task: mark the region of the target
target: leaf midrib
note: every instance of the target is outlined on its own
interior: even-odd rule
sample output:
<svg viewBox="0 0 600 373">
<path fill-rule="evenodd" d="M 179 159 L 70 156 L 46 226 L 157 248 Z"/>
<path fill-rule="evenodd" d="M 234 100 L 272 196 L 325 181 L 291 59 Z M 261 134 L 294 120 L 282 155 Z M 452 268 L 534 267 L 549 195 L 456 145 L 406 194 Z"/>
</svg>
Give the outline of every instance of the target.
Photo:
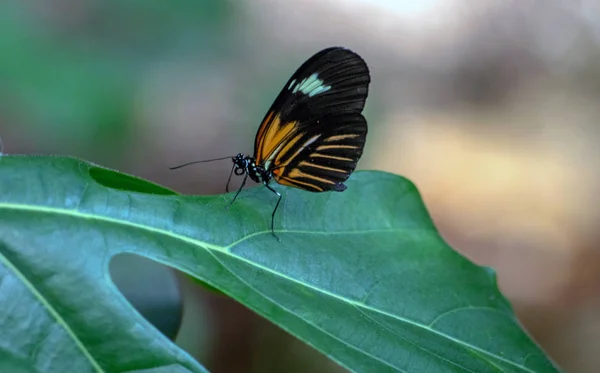
<svg viewBox="0 0 600 373">
<path fill-rule="evenodd" d="M 70 216 L 102 221 L 114 224 L 127 226 L 168 236 L 196 246 L 220 252 L 282 278 L 336 299 L 355 307 L 365 309 L 417 327 L 438 335 L 460 345 L 501 361 L 529 373 L 537 373 L 516 363 L 448 335 L 408 319 L 377 309 L 368 306 L 362 303 L 351 300 L 330 292 L 299 281 L 284 274 L 250 261 L 234 254 L 229 251 L 231 247 L 251 237 L 262 234 L 271 234 L 270 230 L 256 232 L 225 247 L 194 239 L 165 230 L 153 227 L 105 216 L 89 214 L 74 210 L 53 207 L 37 206 L 18 204 L 0 203 L 0 209 L 17 210 Z M 384 232 L 399 232 L 398 229 L 382 229 L 327 232 L 291 230 L 275 230 L 281 232 L 301 234 L 329 234 L 333 235 L 344 234 L 358 234 Z M 194 275 L 183 268 L 171 263 L 164 263 L 165 265 L 173 267 L 194 277 Z M 47 304 L 36 290 L 31 287 L 34 293 L 43 303 Z M 58 313 L 50 312 L 54 315 L 60 320 Z M 69 329 L 69 334 L 74 336 L 75 340 L 79 341 Z M 81 345 L 84 352 L 88 356 L 87 350 Z M 389 331 L 395 334 L 391 329 L 385 328 Z M 67 323 L 61 323 L 67 328 Z M 312 323 L 313 327 L 319 328 Z M 259 292 L 264 298 L 266 296 Z M 286 308 L 278 304 L 281 308 Z M 13 268 L 15 267 L 9 264 Z"/>
</svg>

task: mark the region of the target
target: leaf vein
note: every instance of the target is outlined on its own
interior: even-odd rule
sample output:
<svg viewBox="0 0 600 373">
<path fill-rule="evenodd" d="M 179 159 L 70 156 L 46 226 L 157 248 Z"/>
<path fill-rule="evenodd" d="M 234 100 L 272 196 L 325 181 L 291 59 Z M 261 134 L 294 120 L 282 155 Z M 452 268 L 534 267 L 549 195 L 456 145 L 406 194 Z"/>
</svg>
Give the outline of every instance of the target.
<svg viewBox="0 0 600 373">
<path fill-rule="evenodd" d="M 61 316 L 39 291 L 35 287 L 21 271 L 12 264 L 4 254 L 0 250 L 0 261 L 4 263 L 25 285 L 29 290 L 46 308 L 50 314 L 64 329 L 72 338 L 74 342 L 86 357 L 96 372 L 105 373 L 93 356 L 69 325 L 67 321 L 61 317 Z"/>
<path fill-rule="evenodd" d="M 359 352 L 390 367 L 399 372 L 406 373 L 405 371 L 378 357 L 351 344 L 350 343 L 327 331 L 321 327 L 298 315 L 290 309 L 280 304 L 276 301 L 272 299 L 264 293 L 253 286 L 240 276 L 238 275 L 232 270 L 211 251 L 207 249 L 207 251 L 218 263 L 235 277 L 248 287 L 253 290 L 267 300 L 289 313 L 301 319 L 318 330 L 338 341 Z M 341 361 L 340 364 L 345 365 Z"/>
<path fill-rule="evenodd" d="M 390 328 L 385 326 L 376 320 L 371 317 L 358 307 L 358 306 L 354 305 L 355 309 L 364 316 L 371 321 L 383 329 L 388 331 L 399 338 L 406 341 L 412 345 L 436 357 L 449 363 L 450 364 L 458 367 L 472 373 L 477 373 L 473 371 L 439 355 L 434 352 L 420 346 L 407 338 L 400 335 Z"/>
</svg>

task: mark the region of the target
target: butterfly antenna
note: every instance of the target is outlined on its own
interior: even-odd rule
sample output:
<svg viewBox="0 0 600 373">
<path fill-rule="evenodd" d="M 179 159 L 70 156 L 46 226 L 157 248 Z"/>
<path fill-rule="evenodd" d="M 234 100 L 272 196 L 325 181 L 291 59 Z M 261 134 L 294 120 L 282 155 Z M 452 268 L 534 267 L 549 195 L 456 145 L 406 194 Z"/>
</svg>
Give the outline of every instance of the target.
<svg viewBox="0 0 600 373">
<path fill-rule="evenodd" d="M 177 169 L 194 164 L 201 163 L 216 161 L 221 160 L 230 159 L 233 157 L 231 156 L 226 156 L 228 157 L 224 157 L 206 160 L 196 161 L 191 162 L 180 165 L 174 167 L 170 167 L 170 170 L 174 170 Z"/>
</svg>

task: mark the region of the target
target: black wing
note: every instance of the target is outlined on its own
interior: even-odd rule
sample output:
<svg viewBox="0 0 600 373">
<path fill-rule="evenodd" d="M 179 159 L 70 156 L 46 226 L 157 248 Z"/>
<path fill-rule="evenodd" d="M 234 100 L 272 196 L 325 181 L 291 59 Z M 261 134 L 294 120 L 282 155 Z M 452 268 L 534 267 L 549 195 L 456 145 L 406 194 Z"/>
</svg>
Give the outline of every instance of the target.
<svg viewBox="0 0 600 373">
<path fill-rule="evenodd" d="M 370 82 L 370 76 L 368 68 L 363 59 L 355 53 L 342 47 L 333 47 L 322 50 L 304 62 L 288 81 L 265 116 L 256 136 L 254 155 L 258 164 L 269 170 L 275 167 L 274 161 L 279 151 L 285 146 L 286 142 L 300 134 L 308 132 L 312 133 L 336 130 L 326 128 L 340 125 L 337 121 L 327 120 L 329 114 L 346 112 L 359 113 L 363 110 L 368 92 L 368 86 Z"/>
<path fill-rule="evenodd" d="M 367 133 L 367 124 L 361 113 L 347 111 L 338 113 L 329 113 L 308 121 L 304 131 L 297 134 L 288 141 L 276 155 L 273 161 L 272 171 L 274 179 L 281 184 L 316 192 L 320 192 L 332 190 L 341 191 L 347 189 L 343 183 L 355 169 L 358 161 L 362 154 Z"/>
</svg>

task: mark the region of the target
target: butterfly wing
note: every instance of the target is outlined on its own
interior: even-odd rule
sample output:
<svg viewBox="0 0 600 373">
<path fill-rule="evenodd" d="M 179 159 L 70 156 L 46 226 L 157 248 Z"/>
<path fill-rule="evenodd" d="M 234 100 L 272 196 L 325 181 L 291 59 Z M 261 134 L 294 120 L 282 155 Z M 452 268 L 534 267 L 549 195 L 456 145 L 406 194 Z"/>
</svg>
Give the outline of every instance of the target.
<svg viewBox="0 0 600 373">
<path fill-rule="evenodd" d="M 285 147 L 287 142 L 305 133 L 313 133 L 327 131 L 324 126 L 339 126 L 338 120 L 323 120 L 329 113 L 348 112 L 360 113 L 364 107 L 370 81 L 369 69 L 363 59 L 355 53 L 347 49 L 339 47 L 333 47 L 322 50 L 303 63 L 288 81 L 265 116 L 256 136 L 254 154 L 257 163 L 268 170 L 272 170 L 276 166 L 274 162 L 279 152 Z M 284 165 L 278 161 L 279 166 Z"/>
<path fill-rule="evenodd" d="M 352 111 L 329 113 L 309 120 L 303 131 L 298 131 L 276 154 L 273 161 L 272 173 L 275 180 L 281 184 L 316 192 L 331 191 L 342 191 L 347 188 L 343 183 L 355 169 L 358 161 L 362 154 L 367 132 L 367 124 L 365 119 L 360 113 Z"/>
</svg>

